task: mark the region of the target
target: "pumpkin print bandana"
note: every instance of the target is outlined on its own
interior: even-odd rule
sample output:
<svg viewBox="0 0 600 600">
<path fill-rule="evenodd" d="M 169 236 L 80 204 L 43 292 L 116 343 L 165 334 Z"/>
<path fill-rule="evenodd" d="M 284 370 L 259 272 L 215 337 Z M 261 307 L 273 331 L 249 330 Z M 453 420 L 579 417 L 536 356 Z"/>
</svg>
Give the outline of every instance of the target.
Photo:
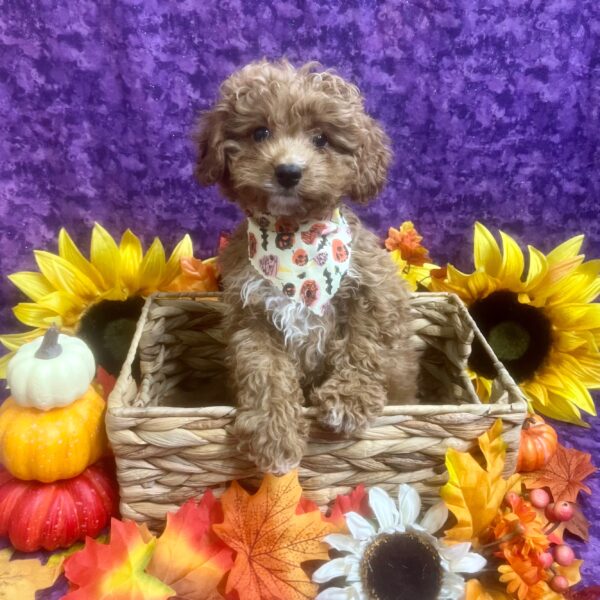
<svg viewBox="0 0 600 600">
<path fill-rule="evenodd" d="M 268 280 L 287 297 L 306 306 L 316 314 L 323 315 L 349 269 L 352 237 L 350 228 L 337 208 L 329 220 L 311 220 L 299 222 L 289 217 L 277 217 L 264 213 L 248 218 L 248 244 L 250 261 L 259 274 Z"/>
</svg>

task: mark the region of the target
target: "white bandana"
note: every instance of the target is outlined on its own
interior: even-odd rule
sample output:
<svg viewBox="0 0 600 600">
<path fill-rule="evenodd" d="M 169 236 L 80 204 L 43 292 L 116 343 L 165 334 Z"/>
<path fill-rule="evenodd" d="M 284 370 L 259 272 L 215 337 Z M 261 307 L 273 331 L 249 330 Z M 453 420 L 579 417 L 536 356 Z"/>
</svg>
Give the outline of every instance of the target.
<svg viewBox="0 0 600 600">
<path fill-rule="evenodd" d="M 248 218 L 248 245 L 250 262 L 258 272 L 285 295 L 296 302 L 304 304 L 316 314 L 323 315 L 349 268 L 352 240 L 351 229 L 337 208 L 329 220 L 311 220 L 299 222 L 289 217 L 277 217 L 264 213 Z"/>
</svg>

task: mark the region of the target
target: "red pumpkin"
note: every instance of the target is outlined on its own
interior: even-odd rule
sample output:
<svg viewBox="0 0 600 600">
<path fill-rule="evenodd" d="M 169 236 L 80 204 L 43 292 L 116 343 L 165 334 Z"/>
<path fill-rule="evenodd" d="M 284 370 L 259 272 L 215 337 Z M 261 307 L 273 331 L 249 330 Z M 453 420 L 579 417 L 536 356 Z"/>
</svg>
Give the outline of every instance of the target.
<svg viewBox="0 0 600 600">
<path fill-rule="evenodd" d="M 542 417 L 534 414 L 525 419 L 521 433 L 520 444 L 517 465 L 517 472 L 528 472 L 537 470 L 543 468 L 556 451 L 558 442 L 556 430 L 546 423 Z"/>
<path fill-rule="evenodd" d="M 118 515 L 118 489 L 111 463 L 102 461 L 91 466 L 75 478 L 49 483 L 42 483 L 34 481 L 22 481 L 14 478 L 4 469 L 0 469 L 0 536 L 8 536 L 12 545 L 20 551 L 29 552 L 42 549 L 49 550 L 68 547 L 87 536 L 96 537 L 108 523 L 111 516 Z"/>
</svg>

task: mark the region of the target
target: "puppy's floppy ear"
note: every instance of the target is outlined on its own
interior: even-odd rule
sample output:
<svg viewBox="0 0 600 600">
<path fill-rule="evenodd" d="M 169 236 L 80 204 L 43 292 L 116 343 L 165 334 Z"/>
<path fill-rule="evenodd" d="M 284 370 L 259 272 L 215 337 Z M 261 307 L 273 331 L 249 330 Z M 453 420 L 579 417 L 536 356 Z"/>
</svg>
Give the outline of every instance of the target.
<svg viewBox="0 0 600 600">
<path fill-rule="evenodd" d="M 224 129 L 225 113 L 217 108 L 204 114 L 200 119 L 197 132 L 194 137 L 198 148 L 198 154 L 194 173 L 202 185 L 210 185 L 221 182 L 226 178 L 227 170 L 225 147 L 225 133 Z"/>
<path fill-rule="evenodd" d="M 360 126 L 360 133 L 359 138 L 360 146 L 356 154 L 356 169 L 355 178 L 349 194 L 352 201 L 359 203 L 366 203 L 378 194 L 386 181 L 387 174 L 392 156 L 390 140 L 381 127 L 374 119 L 366 115 Z"/>
</svg>

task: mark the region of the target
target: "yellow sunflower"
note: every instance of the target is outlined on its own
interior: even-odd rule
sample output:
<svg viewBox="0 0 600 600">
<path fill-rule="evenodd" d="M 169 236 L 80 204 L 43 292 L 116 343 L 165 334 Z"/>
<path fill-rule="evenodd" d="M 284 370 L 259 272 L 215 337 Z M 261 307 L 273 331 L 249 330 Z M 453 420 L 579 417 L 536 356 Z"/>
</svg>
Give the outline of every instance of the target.
<svg viewBox="0 0 600 600">
<path fill-rule="evenodd" d="M 390 256 L 398 268 L 398 274 L 408 282 L 411 291 L 428 287 L 431 276 L 431 271 L 440 267 L 429 262 L 429 254 L 427 249 L 421 245 L 423 238 L 416 230 L 413 223 L 405 220 L 401 225 L 399 229 L 389 228 L 388 237 L 385 241 L 385 246 L 390 252 Z"/>
<path fill-rule="evenodd" d="M 90 259 L 85 258 L 64 229 L 60 231 L 58 241 L 58 255 L 39 250 L 33 251 L 39 272 L 20 272 L 9 275 L 8 279 L 32 301 L 20 303 L 12 309 L 18 320 L 34 329 L 23 333 L 2 335 L 0 342 L 11 352 L 0 359 L 0 377 L 5 377 L 6 366 L 14 351 L 22 345 L 43 334 L 53 323 L 66 332 L 77 335 L 87 341 L 94 351 L 98 363 L 113 374 L 118 371 L 125 355 L 145 297 L 156 291 L 180 291 L 185 283 L 185 289 L 212 291 L 217 289 L 216 272 L 212 261 L 206 261 L 203 269 L 193 255 L 192 240 L 186 234 L 176 246 L 167 261 L 161 241 L 156 237 L 145 255 L 140 240 L 128 229 L 123 235 L 118 245 L 104 228 L 95 223 L 91 236 Z M 185 268 L 191 264 L 195 267 L 191 275 Z"/>
<path fill-rule="evenodd" d="M 524 392 L 533 409 L 550 417 L 577 424 L 583 424 L 580 410 L 595 416 L 596 412 L 589 390 L 600 388 L 600 304 L 592 304 L 600 292 L 600 260 L 584 261 L 584 255 L 579 254 L 584 235 L 571 238 L 546 255 L 529 245 L 527 267 L 522 250 L 513 238 L 500 231 L 502 250 L 489 230 L 477 222 L 474 234 L 474 272 L 466 275 L 449 264 L 442 276 L 434 272 L 431 283 L 431 290 L 454 292 L 466 302 L 472 315 L 495 352 Z M 475 342 L 469 363 L 478 391 L 484 400 L 488 399 L 495 374 L 493 365 L 481 347 Z"/>
</svg>

